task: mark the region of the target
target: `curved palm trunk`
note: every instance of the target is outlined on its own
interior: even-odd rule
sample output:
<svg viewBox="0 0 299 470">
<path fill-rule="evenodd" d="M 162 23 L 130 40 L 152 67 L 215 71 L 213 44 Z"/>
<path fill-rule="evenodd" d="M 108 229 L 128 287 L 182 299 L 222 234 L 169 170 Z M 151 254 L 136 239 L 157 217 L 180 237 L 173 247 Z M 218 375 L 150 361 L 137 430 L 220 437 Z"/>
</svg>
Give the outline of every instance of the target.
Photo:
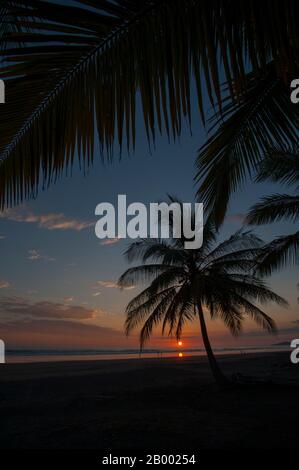
<svg viewBox="0 0 299 470">
<path fill-rule="evenodd" d="M 228 380 L 222 372 L 217 362 L 212 349 L 209 339 L 203 312 L 200 302 L 197 307 L 198 309 L 199 321 L 200 319 L 201 332 L 203 341 L 207 355 L 212 372 L 216 382 L 220 385 L 228 384 Z"/>
</svg>

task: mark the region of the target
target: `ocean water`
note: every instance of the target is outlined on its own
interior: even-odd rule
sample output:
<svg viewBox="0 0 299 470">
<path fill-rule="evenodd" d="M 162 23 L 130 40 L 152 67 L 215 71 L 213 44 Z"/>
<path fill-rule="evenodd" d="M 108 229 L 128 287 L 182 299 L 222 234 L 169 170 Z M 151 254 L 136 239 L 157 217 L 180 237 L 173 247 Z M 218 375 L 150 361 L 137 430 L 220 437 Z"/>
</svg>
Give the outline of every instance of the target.
<svg viewBox="0 0 299 470">
<path fill-rule="evenodd" d="M 203 356 L 207 353 L 202 349 L 189 349 L 180 348 L 172 350 L 145 350 L 140 354 L 139 350 L 61 350 L 43 350 L 39 349 L 33 350 L 25 349 L 27 350 L 16 349 L 6 350 L 5 363 L 26 363 L 45 362 L 68 361 L 88 361 L 111 360 L 120 360 L 154 358 L 178 357 L 183 360 L 185 357 L 196 356 Z M 264 352 L 287 351 L 290 349 L 287 345 L 274 345 L 261 348 L 257 348 L 253 347 L 240 349 L 241 348 L 231 348 L 213 349 L 216 355 L 236 354 L 243 355 L 253 353 Z"/>
</svg>

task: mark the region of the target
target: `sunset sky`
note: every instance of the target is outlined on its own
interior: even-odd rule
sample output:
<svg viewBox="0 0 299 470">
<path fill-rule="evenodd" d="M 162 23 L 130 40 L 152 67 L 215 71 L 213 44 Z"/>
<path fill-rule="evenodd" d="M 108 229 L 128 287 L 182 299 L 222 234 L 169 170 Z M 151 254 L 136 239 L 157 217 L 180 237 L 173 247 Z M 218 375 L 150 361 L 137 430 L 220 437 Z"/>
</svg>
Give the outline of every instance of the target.
<svg viewBox="0 0 299 470">
<path fill-rule="evenodd" d="M 168 193 L 176 195 L 186 202 L 194 202 L 195 189 L 193 181 L 196 151 L 205 140 L 206 134 L 200 123 L 193 122 L 192 137 L 187 129 L 182 134 L 180 142 L 169 143 L 167 137 L 157 139 L 155 149 L 149 150 L 142 124 L 137 131 L 138 140 L 135 154 L 129 157 L 124 153 L 120 162 L 117 153 L 113 164 L 103 166 L 100 159 L 90 170 L 86 177 L 74 167 L 73 177 L 64 177 L 55 185 L 40 194 L 37 199 L 7 211 L 0 216 L 0 248 L 1 256 L 0 279 L 0 336 L 6 343 L 7 348 L 21 347 L 30 348 L 126 348 L 139 347 L 137 334 L 127 339 L 123 334 L 124 312 L 126 304 L 137 292 L 137 288 L 119 292 L 116 286 L 117 279 L 128 266 L 123 256 L 128 240 L 101 241 L 95 237 L 94 226 L 97 219 L 93 212 L 97 204 L 104 201 L 116 203 L 118 194 L 126 194 L 128 203 L 136 201 L 147 203 L 161 200 Z M 217 347 L 262 346 L 299 337 L 298 292 L 298 269 L 289 268 L 271 277 L 270 285 L 290 302 L 290 307 L 286 310 L 269 304 L 265 309 L 276 321 L 282 333 L 276 337 L 269 337 L 250 322 L 244 324 L 244 334 L 238 339 L 232 338 L 220 322 L 207 322 L 212 344 Z M 234 196 L 224 225 L 221 231 L 221 237 L 227 236 L 240 228 L 246 210 L 263 195 L 291 190 L 272 184 L 256 184 L 250 183 Z M 258 228 L 257 233 L 266 240 L 293 231 L 295 227 L 290 223 L 279 223 Z M 185 347 L 202 347 L 198 326 L 196 322 L 187 326 L 183 338 Z M 176 346 L 175 340 L 167 337 L 162 340 L 159 329 L 148 347 L 166 348 Z"/>
</svg>

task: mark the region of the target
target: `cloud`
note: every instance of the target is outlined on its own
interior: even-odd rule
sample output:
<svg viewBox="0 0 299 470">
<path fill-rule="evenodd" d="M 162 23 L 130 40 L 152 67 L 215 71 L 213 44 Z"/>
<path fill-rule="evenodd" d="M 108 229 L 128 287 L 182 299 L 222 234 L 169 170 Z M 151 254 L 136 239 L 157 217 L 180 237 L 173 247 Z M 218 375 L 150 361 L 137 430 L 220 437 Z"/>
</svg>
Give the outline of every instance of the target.
<svg viewBox="0 0 299 470">
<path fill-rule="evenodd" d="M 98 281 L 98 284 L 107 288 L 118 288 L 118 286 L 116 282 L 111 280 L 101 280 L 103 281 Z"/>
<path fill-rule="evenodd" d="M 29 295 L 34 295 L 38 294 L 38 290 L 34 289 L 30 289 L 26 291 L 26 294 Z"/>
<path fill-rule="evenodd" d="M 116 244 L 122 239 L 119 238 L 111 238 L 107 239 L 104 239 L 104 240 L 99 243 L 104 246 L 108 246 Z"/>
<path fill-rule="evenodd" d="M 83 221 L 65 216 L 63 213 L 35 214 L 30 211 L 19 210 L 13 209 L 9 209 L 0 213 L 0 217 L 12 221 L 26 223 L 32 223 L 37 224 L 39 228 L 50 230 L 70 230 L 81 231 L 94 225 L 94 223 L 92 222 Z"/>
<path fill-rule="evenodd" d="M 73 348 L 106 348 L 120 347 L 125 348 L 139 345 L 134 337 L 126 338 L 123 331 L 107 327 L 90 324 L 82 323 L 70 320 L 43 319 L 33 318 L 34 319 L 18 320 L 0 321 L 0 325 L 1 337 L 5 342 L 7 348 L 37 348 L 41 349 L 50 348 L 68 349 Z"/>
<path fill-rule="evenodd" d="M 55 261 L 55 258 L 53 258 L 41 253 L 39 250 L 38 250 L 33 249 L 28 251 L 28 259 L 32 261 L 40 260 L 51 261 Z"/>
<path fill-rule="evenodd" d="M 100 296 L 98 295 L 101 295 L 101 292 L 99 291 L 92 294 L 94 297 Z"/>
<path fill-rule="evenodd" d="M 4 280 L 0 280 L 0 289 L 10 288 L 8 287 L 10 287 L 10 283 L 9 282 Z"/>
<path fill-rule="evenodd" d="M 6 236 L 0 235 L 0 240 L 6 239 Z"/>
<path fill-rule="evenodd" d="M 85 320 L 96 318 L 97 314 L 96 310 L 76 305 L 70 305 L 66 303 L 60 303 L 48 301 L 41 301 L 33 303 L 21 297 L 2 297 L 0 300 L 0 312 L 9 315 L 14 314 L 23 317 L 35 317 L 53 319 L 62 319 Z"/>
<path fill-rule="evenodd" d="M 118 283 L 112 280 L 101 280 L 96 282 L 98 283 L 98 284 L 106 288 L 112 288 L 119 289 Z M 135 285 L 131 285 L 133 286 L 129 286 L 122 288 L 125 290 L 130 290 L 135 288 Z"/>
</svg>

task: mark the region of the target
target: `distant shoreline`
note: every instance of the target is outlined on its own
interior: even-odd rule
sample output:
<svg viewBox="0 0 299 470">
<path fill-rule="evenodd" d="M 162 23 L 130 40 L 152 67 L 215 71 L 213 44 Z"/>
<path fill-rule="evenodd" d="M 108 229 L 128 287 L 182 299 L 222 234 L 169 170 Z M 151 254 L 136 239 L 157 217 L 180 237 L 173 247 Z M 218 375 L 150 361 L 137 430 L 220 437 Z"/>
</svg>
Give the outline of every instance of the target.
<svg viewBox="0 0 299 470">
<path fill-rule="evenodd" d="M 183 361 L 189 358 L 198 358 L 207 356 L 203 349 L 189 349 L 179 348 L 176 350 L 149 350 L 145 351 L 141 354 L 135 350 L 106 351 L 102 350 L 95 351 L 85 350 L 80 351 L 76 350 L 58 350 L 54 351 L 46 350 L 17 350 L 8 350 L 6 354 L 6 364 L 41 363 L 70 362 L 108 361 L 126 360 L 130 361 L 134 360 L 153 359 L 178 359 Z M 214 351 L 216 356 L 222 357 L 227 356 L 245 356 L 249 354 L 267 354 L 290 351 L 290 348 L 285 345 L 275 345 L 262 348 L 251 347 L 253 348 L 215 349 Z M 179 357 L 180 352 L 183 356 Z"/>
</svg>

